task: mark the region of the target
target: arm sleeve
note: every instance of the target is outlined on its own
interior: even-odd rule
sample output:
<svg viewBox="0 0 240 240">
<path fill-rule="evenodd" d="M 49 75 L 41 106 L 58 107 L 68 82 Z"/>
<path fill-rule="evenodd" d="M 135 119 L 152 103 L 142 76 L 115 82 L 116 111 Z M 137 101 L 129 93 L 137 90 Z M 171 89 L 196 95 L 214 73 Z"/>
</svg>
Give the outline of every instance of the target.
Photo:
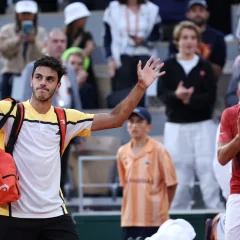
<svg viewBox="0 0 240 240">
<path fill-rule="evenodd" d="M 4 27 L 0 29 L 0 52 L 3 56 L 7 58 L 11 58 L 18 54 L 18 53 L 20 49 L 21 43 L 17 34 L 13 36 L 8 33 L 8 29 Z"/>
<path fill-rule="evenodd" d="M 1 100 L 0 103 L 0 120 L 8 113 L 12 105 L 11 101 L 3 100 Z M 14 115 L 14 112 L 16 112 L 16 106 L 15 106 L 11 114 L 12 115 Z M 5 122 L 8 123 L 8 122 L 9 121 Z"/>
<path fill-rule="evenodd" d="M 81 112 L 77 110 L 71 109 L 65 109 L 66 116 L 67 122 L 67 127 L 65 144 L 69 144 L 67 143 L 72 139 L 77 136 L 83 137 L 87 137 L 91 136 L 91 128 L 94 116 L 94 114 L 88 114 Z"/>
<path fill-rule="evenodd" d="M 170 156 L 170 155 L 167 150 L 162 151 L 164 152 L 160 151 L 159 158 L 163 171 L 166 185 L 168 187 L 176 185 L 178 183 L 176 174 L 172 160 Z"/>
<path fill-rule="evenodd" d="M 125 171 L 123 163 L 121 157 L 121 148 L 120 148 L 117 154 L 117 161 L 118 173 L 120 186 L 124 187 L 125 183 Z"/>
<path fill-rule="evenodd" d="M 233 71 L 232 77 L 230 82 L 228 88 L 225 99 L 225 103 L 227 107 L 229 107 L 237 104 L 238 102 L 237 89 L 238 91 L 238 85 L 240 78 L 240 70 L 236 68 Z"/>
<path fill-rule="evenodd" d="M 206 74 L 203 80 L 204 81 L 203 85 L 204 84 L 203 92 L 201 93 L 193 93 L 193 95 L 191 97 L 190 102 L 188 105 L 189 108 L 200 109 L 206 109 L 206 106 L 210 105 L 214 105 L 216 99 L 217 89 L 217 85 L 216 87 L 217 81 L 217 79 L 212 67 L 210 63 L 208 63 L 205 74 Z"/>
<path fill-rule="evenodd" d="M 161 71 L 166 71 L 166 74 L 159 78 L 157 87 L 157 91 L 159 99 L 165 104 L 169 106 L 177 106 L 182 104 L 181 100 L 178 99 L 175 94 L 175 90 L 174 90 L 170 88 L 171 80 L 170 72 L 165 65 L 162 69 Z"/>
<path fill-rule="evenodd" d="M 224 110 L 221 117 L 220 126 L 220 130 L 218 142 L 227 143 L 231 141 L 234 137 L 232 131 L 231 132 L 231 127 L 230 123 L 233 117 L 231 114 L 230 108 L 228 108 Z"/>
</svg>

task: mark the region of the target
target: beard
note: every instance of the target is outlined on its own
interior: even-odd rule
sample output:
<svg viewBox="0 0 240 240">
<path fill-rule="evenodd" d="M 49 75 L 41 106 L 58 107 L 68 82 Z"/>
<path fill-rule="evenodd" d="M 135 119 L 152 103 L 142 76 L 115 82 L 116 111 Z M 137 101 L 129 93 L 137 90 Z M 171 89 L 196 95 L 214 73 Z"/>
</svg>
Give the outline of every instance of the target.
<svg viewBox="0 0 240 240">
<path fill-rule="evenodd" d="M 36 92 L 37 90 L 33 88 L 32 87 L 32 92 L 35 99 L 43 103 L 46 102 L 47 102 L 51 99 L 52 99 L 53 96 L 55 92 L 55 90 L 51 92 L 49 90 L 49 92 L 48 96 L 44 97 L 43 95 L 38 96 Z"/>
<path fill-rule="evenodd" d="M 202 27 L 202 26 L 206 25 L 207 21 L 207 19 L 202 19 L 194 20 L 193 18 L 192 22 L 194 22 L 198 27 Z"/>
</svg>

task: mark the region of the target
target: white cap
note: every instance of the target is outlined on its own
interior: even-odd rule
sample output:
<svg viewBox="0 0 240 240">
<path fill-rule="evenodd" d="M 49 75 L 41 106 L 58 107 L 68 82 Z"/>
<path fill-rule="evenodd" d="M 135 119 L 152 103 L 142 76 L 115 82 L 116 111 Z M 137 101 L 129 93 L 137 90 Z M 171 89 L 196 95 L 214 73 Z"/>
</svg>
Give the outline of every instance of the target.
<svg viewBox="0 0 240 240">
<path fill-rule="evenodd" d="M 157 233 L 150 237 L 145 239 L 146 240 L 192 240 L 195 238 L 196 234 L 193 228 L 190 223 L 189 223 L 183 219 L 179 219 L 175 220 L 170 219 L 168 220 L 162 224 Z"/>
<path fill-rule="evenodd" d="M 34 1 L 29 0 L 26 0 L 22 1 L 18 1 L 15 6 L 15 12 L 18 13 L 26 13 L 24 12 L 29 13 L 36 14 L 38 11 L 38 6 L 36 2 Z"/>
<path fill-rule="evenodd" d="M 75 2 L 75 3 L 70 4 L 64 9 L 65 25 L 67 25 L 76 20 L 82 18 L 90 16 L 90 12 L 86 6 L 85 4 L 79 2 Z"/>
</svg>

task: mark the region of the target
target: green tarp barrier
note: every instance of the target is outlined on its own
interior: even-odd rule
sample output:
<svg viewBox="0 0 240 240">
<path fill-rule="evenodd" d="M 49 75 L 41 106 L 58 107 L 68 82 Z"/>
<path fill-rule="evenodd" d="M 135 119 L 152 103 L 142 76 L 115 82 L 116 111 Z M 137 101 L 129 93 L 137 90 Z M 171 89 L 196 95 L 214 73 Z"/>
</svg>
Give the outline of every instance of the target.
<svg viewBox="0 0 240 240">
<path fill-rule="evenodd" d="M 73 218 L 74 220 L 81 240 L 96 240 L 100 239 L 107 240 L 121 240 L 120 214 L 104 213 L 106 214 L 97 214 L 91 213 L 89 214 L 73 214 Z M 181 218 L 187 220 L 194 228 L 196 232 L 197 236 L 194 240 L 204 240 L 205 226 L 206 219 L 214 217 L 218 212 L 204 212 L 204 211 L 196 213 L 189 211 L 189 213 L 170 214 L 171 218 L 174 219 Z"/>
</svg>

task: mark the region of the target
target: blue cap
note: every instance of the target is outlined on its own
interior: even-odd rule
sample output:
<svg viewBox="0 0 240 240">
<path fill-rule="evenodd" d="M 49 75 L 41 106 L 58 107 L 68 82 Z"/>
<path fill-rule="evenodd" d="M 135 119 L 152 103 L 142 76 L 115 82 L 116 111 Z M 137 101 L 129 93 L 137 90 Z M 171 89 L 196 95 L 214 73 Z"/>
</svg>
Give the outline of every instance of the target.
<svg viewBox="0 0 240 240">
<path fill-rule="evenodd" d="M 207 9 L 208 8 L 207 3 L 205 0 L 190 0 L 188 4 L 188 9 L 189 9 L 194 5 L 201 5 L 203 7 Z"/>
<path fill-rule="evenodd" d="M 133 114 L 134 114 L 145 120 L 150 124 L 151 124 L 151 116 L 147 109 L 143 107 L 136 107 L 130 116 Z"/>
</svg>

